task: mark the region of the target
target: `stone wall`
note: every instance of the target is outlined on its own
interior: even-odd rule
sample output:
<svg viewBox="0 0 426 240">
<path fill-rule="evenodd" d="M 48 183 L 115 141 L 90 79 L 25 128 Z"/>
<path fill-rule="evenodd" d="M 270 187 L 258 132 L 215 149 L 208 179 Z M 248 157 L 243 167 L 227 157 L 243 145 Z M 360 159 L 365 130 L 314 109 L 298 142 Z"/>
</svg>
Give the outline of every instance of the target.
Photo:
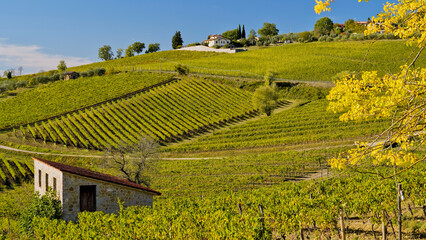
<svg viewBox="0 0 426 240">
<path fill-rule="evenodd" d="M 106 213 L 114 213 L 119 211 L 118 198 L 122 202 L 125 207 L 136 205 L 152 206 L 154 194 L 149 192 L 108 182 L 85 177 L 80 176 L 64 172 L 63 175 L 63 220 L 77 220 L 78 213 L 80 210 L 80 186 L 85 185 L 96 185 L 96 210 L 105 212 Z"/>
</svg>

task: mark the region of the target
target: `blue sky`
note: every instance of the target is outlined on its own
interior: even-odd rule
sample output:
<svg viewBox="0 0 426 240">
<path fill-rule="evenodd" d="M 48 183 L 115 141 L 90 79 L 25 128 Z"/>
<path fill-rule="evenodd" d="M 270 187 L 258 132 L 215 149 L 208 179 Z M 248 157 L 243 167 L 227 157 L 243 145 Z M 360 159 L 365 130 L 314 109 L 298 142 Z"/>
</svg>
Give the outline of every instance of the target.
<svg viewBox="0 0 426 240">
<path fill-rule="evenodd" d="M 184 0 L 178 1 L 146 0 L 66 0 L 13 0 L 2 2 L 0 17 L 0 71 L 11 68 L 17 69 L 21 65 L 24 69 L 24 73 L 31 73 L 46 70 L 55 69 L 61 59 L 65 60 L 68 66 L 73 66 L 98 61 L 97 56 L 99 46 L 110 45 L 115 52 L 117 48 L 125 48 L 130 44 L 136 41 L 144 42 L 147 46 L 150 43 L 160 43 L 161 50 L 171 50 L 171 39 L 176 30 L 180 30 L 185 44 L 202 41 L 206 39 L 209 34 L 214 34 L 237 28 L 239 24 L 244 25 L 247 33 L 252 29 L 257 30 L 266 22 L 276 23 L 279 33 L 297 32 L 312 30 L 316 20 L 327 15 L 333 22 L 342 23 L 350 18 L 362 21 L 380 12 L 385 1 L 379 0 L 373 0 L 368 3 L 360 2 L 356 0 L 338 0 L 333 3 L 331 12 L 318 15 L 314 13 L 315 0 L 272 0 L 254 1 L 250 0 L 218 1 L 206 1 Z"/>
</svg>

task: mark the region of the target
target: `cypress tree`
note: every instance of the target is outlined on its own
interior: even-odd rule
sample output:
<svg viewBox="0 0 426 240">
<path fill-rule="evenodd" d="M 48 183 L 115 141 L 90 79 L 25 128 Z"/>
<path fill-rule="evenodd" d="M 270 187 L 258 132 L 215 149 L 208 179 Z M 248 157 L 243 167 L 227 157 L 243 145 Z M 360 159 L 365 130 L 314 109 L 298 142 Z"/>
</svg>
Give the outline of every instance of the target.
<svg viewBox="0 0 426 240">
<path fill-rule="evenodd" d="M 242 31 L 241 38 L 244 38 L 245 40 L 246 36 L 245 27 L 243 24 Z"/>
<path fill-rule="evenodd" d="M 242 34 L 241 30 L 241 26 L 239 24 L 237 35 L 237 39 L 241 39 Z"/>
<path fill-rule="evenodd" d="M 182 39 L 180 31 L 176 31 L 176 32 L 172 39 L 172 47 L 173 49 L 177 49 L 177 48 L 182 46 L 183 44 L 183 39 Z"/>
</svg>

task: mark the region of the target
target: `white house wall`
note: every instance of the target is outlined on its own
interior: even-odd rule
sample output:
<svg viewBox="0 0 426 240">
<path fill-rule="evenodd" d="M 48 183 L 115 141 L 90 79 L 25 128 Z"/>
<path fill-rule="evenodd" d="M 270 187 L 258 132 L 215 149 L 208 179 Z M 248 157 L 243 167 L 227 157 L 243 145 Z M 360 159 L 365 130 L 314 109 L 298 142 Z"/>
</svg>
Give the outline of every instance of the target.
<svg viewBox="0 0 426 240">
<path fill-rule="evenodd" d="M 44 196 L 47 190 L 46 183 L 46 172 L 48 175 L 48 187 L 54 188 L 53 187 L 53 183 L 55 177 L 56 180 L 56 191 L 60 201 L 63 202 L 62 195 L 63 190 L 62 186 L 62 182 L 63 174 L 61 171 L 42 162 L 38 161 L 34 161 L 34 191 L 39 193 Z M 41 182 L 39 181 L 40 179 L 39 174 L 41 170 Z"/>
<path fill-rule="evenodd" d="M 210 47 L 217 46 L 221 46 L 221 47 L 225 45 L 230 43 L 231 42 L 230 40 L 222 39 L 213 39 L 215 40 L 211 40 L 210 39 L 209 44 L 208 46 Z"/>
</svg>

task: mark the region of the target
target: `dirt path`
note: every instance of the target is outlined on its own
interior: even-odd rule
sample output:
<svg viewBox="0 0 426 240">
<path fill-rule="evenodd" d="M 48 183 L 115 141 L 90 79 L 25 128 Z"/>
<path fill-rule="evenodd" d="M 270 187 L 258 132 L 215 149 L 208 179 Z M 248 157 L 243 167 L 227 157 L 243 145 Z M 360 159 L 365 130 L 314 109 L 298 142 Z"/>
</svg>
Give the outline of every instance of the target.
<svg viewBox="0 0 426 240">
<path fill-rule="evenodd" d="M 0 149 L 16 152 L 32 154 L 39 155 L 58 156 L 67 157 L 91 158 L 105 158 L 105 156 L 101 155 L 83 155 L 73 154 L 53 153 L 40 152 L 25 150 L 19 149 L 6 146 L 2 145 L 0 145 Z M 198 157 L 200 158 L 192 157 L 173 158 L 169 158 L 167 157 L 165 158 L 160 158 L 163 160 L 177 161 L 180 160 L 196 160 L 213 159 L 217 159 L 226 158 L 224 157 Z"/>
<path fill-rule="evenodd" d="M 40 155 L 59 156 L 73 157 L 88 158 L 103 158 L 106 156 L 92 155 L 76 155 L 72 154 L 50 153 L 40 152 L 18 149 L 2 145 L 0 145 L 0 149 L 17 152 L 32 154 Z M 331 176 L 328 169 L 324 168 L 325 169 L 320 169 L 317 171 L 298 178 L 290 181 L 296 182 L 303 181 L 307 181 Z M 170 158 L 161 158 L 162 160 L 173 161 L 197 160 L 206 160 L 211 159 L 209 160 L 220 159 L 227 157 L 225 156 L 221 157 L 202 157 L 198 158 L 194 157 Z"/>
</svg>

